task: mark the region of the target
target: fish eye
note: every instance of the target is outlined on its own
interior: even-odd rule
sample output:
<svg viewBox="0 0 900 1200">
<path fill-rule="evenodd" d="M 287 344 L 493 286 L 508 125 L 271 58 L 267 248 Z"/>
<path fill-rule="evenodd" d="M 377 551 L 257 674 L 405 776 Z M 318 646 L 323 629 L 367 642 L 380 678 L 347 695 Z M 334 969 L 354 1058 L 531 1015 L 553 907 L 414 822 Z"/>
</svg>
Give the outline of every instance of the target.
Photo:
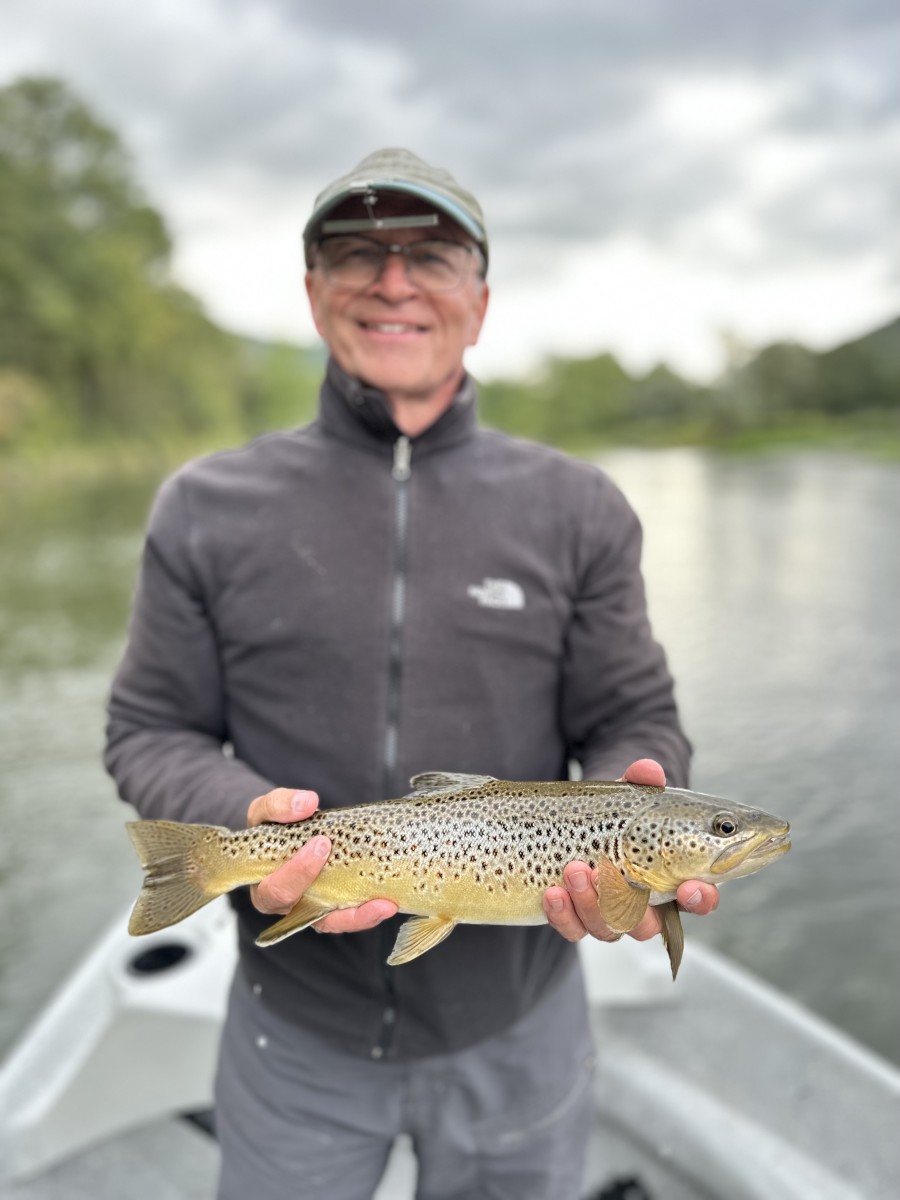
<svg viewBox="0 0 900 1200">
<path fill-rule="evenodd" d="M 715 834 L 722 836 L 730 836 L 737 832 L 738 826 L 736 820 L 728 813 L 718 815 L 713 819 L 712 827 Z"/>
</svg>

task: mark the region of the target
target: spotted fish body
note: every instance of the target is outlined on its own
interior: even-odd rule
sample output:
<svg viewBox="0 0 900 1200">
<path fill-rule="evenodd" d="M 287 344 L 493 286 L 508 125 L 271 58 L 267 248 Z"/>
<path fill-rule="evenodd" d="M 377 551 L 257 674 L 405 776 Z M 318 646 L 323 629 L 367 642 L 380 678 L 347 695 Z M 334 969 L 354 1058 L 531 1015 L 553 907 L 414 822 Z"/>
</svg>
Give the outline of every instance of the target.
<svg viewBox="0 0 900 1200">
<path fill-rule="evenodd" d="M 546 922 L 541 900 L 546 887 L 562 883 L 564 866 L 577 858 L 598 869 L 597 892 L 601 914 L 612 930 L 623 933 L 638 923 L 649 904 L 659 905 L 674 975 L 681 955 L 681 931 L 673 898 L 678 885 L 689 878 L 716 882 L 755 871 L 790 847 L 787 823 L 760 810 L 689 791 L 618 782 L 509 782 L 486 777 L 431 773 L 414 777 L 411 797 L 321 811 L 296 824 L 267 824 L 236 832 L 218 827 L 152 821 L 130 823 L 129 831 L 147 874 L 128 929 L 134 934 L 148 933 L 175 923 L 216 896 L 265 878 L 315 835 L 325 834 L 333 844 L 326 867 L 291 912 L 259 936 L 265 946 L 304 928 L 331 911 L 376 898 L 389 899 L 412 918 L 402 928 L 389 962 L 399 966 L 438 944 L 458 923 L 532 925 Z"/>
</svg>

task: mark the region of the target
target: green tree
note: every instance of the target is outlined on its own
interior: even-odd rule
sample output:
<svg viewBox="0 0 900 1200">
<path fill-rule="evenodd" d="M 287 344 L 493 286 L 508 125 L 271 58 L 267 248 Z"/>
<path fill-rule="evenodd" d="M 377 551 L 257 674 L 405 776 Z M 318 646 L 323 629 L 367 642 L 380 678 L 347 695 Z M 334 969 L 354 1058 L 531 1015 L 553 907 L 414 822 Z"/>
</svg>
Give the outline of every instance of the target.
<svg viewBox="0 0 900 1200">
<path fill-rule="evenodd" d="M 285 342 L 263 343 L 247 339 L 243 344 L 242 360 L 244 373 L 242 405 L 244 427 L 250 435 L 272 428 L 294 427 L 311 419 L 315 412 L 324 366 L 324 355 Z"/>
<path fill-rule="evenodd" d="M 132 176 L 131 161 L 115 133 L 100 122 L 62 82 L 48 78 L 26 78 L 0 90 L 0 368 L 14 369 L 39 382 L 50 398 L 44 423 L 54 436 L 89 437 L 106 434 L 141 434 L 211 427 L 236 419 L 240 410 L 233 341 L 207 321 L 198 304 L 172 282 L 169 275 L 170 238 L 160 215 L 146 203 Z"/>
</svg>

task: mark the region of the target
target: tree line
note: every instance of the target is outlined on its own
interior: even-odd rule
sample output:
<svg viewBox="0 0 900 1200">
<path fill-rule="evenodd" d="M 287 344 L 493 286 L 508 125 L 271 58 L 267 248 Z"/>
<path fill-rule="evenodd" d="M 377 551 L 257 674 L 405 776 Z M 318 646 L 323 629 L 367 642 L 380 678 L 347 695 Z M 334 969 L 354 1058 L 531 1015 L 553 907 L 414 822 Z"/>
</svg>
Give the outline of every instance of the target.
<svg viewBox="0 0 900 1200">
<path fill-rule="evenodd" d="M 217 326 L 171 275 L 172 240 L 162 216 L 146 201 L 120 138 L 61 80 L 26 77 L 0 90 L 0 452 L 128 442 L 147 446 L 203 436 L 222 442 L 247 437 L 264 429 L 299 424 L 314 412 L 323 359 L 321 350 L 244 339 Z M 860 421 L 896 427 L 900 405 L 900 324 L 898 320 L 868 336 L 821 354 L 792 343 L 775 344 L 731 367 L 715 385 L 697 386 L 662 365 L 642 377 L 629 374 L 610 353 L 583 359 L 552 359 L 533 380 L 492 380 L 480 389 L 484 420 L 515 433 L 570 447 L 619 441 L 651 443 L 726 443 L 742 436 L 813 427 L 824 422 Z"/>
<path fill-rule="evenodd" d="M 289 345 L 262 345 L 221 330 L 205 315 L 198 301 L 172 279 L 172 241 L 162 216 L 149 205 L 136 183 L 128 154 L 115 132 L 103 124 L 63 82 L 50 78 L 26 78 L 0 90 L 0 446 L 57 446 L 74 442 L 157 441 L 208 433 L 227 438 L 294 421 L 313 407 L 318 376 L 317 355 Z"/>
</svg>

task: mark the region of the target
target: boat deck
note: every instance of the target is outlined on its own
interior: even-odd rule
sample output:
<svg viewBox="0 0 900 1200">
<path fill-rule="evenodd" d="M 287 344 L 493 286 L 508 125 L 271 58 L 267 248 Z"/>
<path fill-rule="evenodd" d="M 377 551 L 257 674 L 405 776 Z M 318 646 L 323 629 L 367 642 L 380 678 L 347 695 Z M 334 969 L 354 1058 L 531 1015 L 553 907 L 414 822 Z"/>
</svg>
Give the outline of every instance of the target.
<svg viewBox="0 0 900 1200">
<path fill-rule="evenodd" d="M 638 1178 L 652 1200 L 895 1200 L 900 1193 L 900 1071 L 698 943 L 689 944 L 677 985 L 673 985 L 658 945 L 625 941 L 613 946 L 582 943 L 598 1056 L 595 1096 L 597 1120 L 590 1148 L 586 1195 L 617 1179 Z M 104 1071 L 85 1062 L 69 1073 L 65 1092 L 28 1095 L 28 1079 L 52 1074 L 59 1047 L 80 1040 L 60 1032 L 75 1015 L 95 1017 L 99 995 L 87 986 L 93 967 L 84 971 L 82 994 L 70 984 L 48 1018 L 38 1023 L 34 1039 L 0 1073 L 0 1150 L 5 1142 L 7 1181 L 0 1181 L 0 1200 L 207 1200 L 213 1195 L 218 1159 L 214 1140 L 195 1125 L 169 1114 L 201 1108 L 209 1097 L 223 966 L 198 963 L 192 969 L 210 972 L 219 990 L 204 1026 L 210 1038 L 197 1038 L 197 1011 L 187 1021 L 171 995 L 134 1015 L 132 997 L 107 1034 L 92 1033 Z M 183 1087 L 194 1089 L 182 1104 L 157 1098 L 152 1113 L 145 1098 L 154 1076 L 145 1076 L 148 1040 L 158 1025 L 167 1062 L 180 1062 L 184 1047 L 203 1046 L 202 1071 L 193 1066 Z M 108 1138 L 87 1131 L 77 1147 L 70 1141 L 64 1158 L 47 1143 L 53 1131 L 70 1137 L 72 1114 L 110 1099 L 120 1106 L 127 1097 L 141 1097 L 145 1107 Z M 398 1141 L 376 1200 L 412 1200 L 416 1167 L 407 1141 Z M 198 988 L 189 987 L 190 1004 L 198 1004 Z M 101 948 L 95 961 L 102 964 L 110 952 Z M 43 1124 L 30 1116 L 43 1111 Z"/>
</svg>

